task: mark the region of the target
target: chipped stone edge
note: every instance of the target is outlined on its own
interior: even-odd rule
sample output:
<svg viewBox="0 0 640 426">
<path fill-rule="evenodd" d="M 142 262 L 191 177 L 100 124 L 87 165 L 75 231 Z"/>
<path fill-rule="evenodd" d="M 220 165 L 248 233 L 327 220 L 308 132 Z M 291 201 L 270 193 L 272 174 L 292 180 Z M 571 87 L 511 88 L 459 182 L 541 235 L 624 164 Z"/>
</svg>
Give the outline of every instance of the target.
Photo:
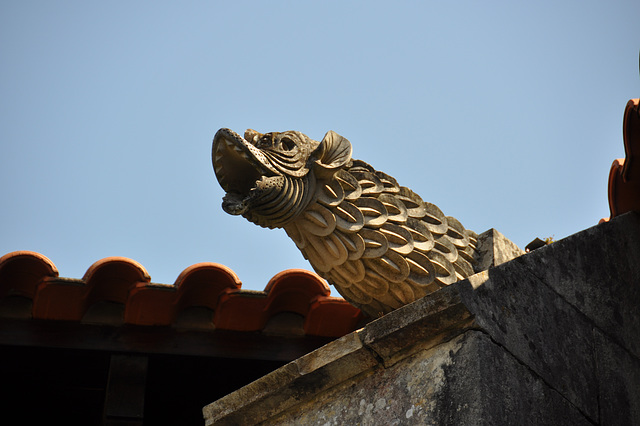
<svg viewBox="0 0 640 426">
<path fill-rule="evenodd" d="M 495 228 L 491 228 L 478 236 L 477 241 L 477 248 L 474 257 L 476 261 L 474 268 L 475 273 L 480 272 L 507 262 L 521 255 L 525 254 L 525 251 L 521 249 L 514 243 L 507 238 Z"/>
<path fill-rule="evenodd" d="M 376 358 L 363 346 L 359 335 L 361 331 L 356 331 L 334 341 L 308 354 L 301 357 L 232 393 L 204 407 L 203 412 L 207 425 L 216 424 L 254 424 L 271 417 L 306 400 L 318 392 L 332 387 L 364 371 L 374 367 L 377 363 Z"/>
<path fill-rule="evenodd" d="M 480 272 L 464 280 L 454 283 L 369 323 L 363 328 L 340 338 L 299 358 L 234 392 L 204 407 L 203 414 L 207 425 L 243 425 L 260 423 L 304 402 L 318 393 L 329 389 L 349 379 L 378 367 L 387 368 L 419 351 L 428 349 L 448 341 L 470 329 L 477 328 L 474 317 L 462 300 L 461 286 L 476 287 L 488 279 L 486 273 Z M 480 260 L 490 268 L 525 253 L 495 229 L 491 229 L 480 235 L 486 249 Z M 500 251 L 504 245 L 513 250 Z"/>
<path fill-rule="evenodd" d="M 451 339 L 473 326 L 472 315 L 463 304 L 457 287 L 462 281 L 453 284 L 368 324 L 364 328 L 342 337 L 278 369 L 234 392 L 204 407 L 203 412 L 207 425 L 220 424 L 252 424 L 261 422 L 304 402 L 317 393 L 327 390 L 355 376 L 378 367 L 388 367 L 420 350 L 425 350 Z M 408 341 L 417 343 L 408 345 Z"/>
</svg>

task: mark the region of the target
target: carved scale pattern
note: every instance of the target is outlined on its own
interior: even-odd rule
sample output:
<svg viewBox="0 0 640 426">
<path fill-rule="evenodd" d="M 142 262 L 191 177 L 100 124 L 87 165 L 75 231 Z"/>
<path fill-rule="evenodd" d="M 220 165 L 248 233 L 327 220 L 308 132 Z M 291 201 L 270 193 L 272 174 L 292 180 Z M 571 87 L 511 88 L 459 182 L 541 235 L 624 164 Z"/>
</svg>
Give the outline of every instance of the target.
<svg viewBox="0 0 640 426">
<path fill-rule="evenodd" d="M 438 207 L 424 201 L 409 189 L 398 185 L 395 179 L 352 157 L 351 142 L 330 130 L 319 143 L 296 131 L 261 133 L 248 129 L 244 138 L 229 129 L 220 129 L 213 138 L 212 159 L 216 177 L 225 191 L 222 208 L 230 214 L 241 215 L 260 226 L 270 228 L 284 228 L 317 272 L 335 286 L 345 299 L 373 317 L 380 316 L 472 274 L 477 235 L 467 230 L 454 218 L 445 216 Z"/>
<path fill-rule="evenodd" d="M 283 227 L 317 272 L 335 286 L 345 299 L 373 317 L 380 316 L 454 282 L 472 275 L 477 236 L 473 231 L 467 230 L 455 218 L 445 216 L 437 206 L 424 201 L 408 188 L 398 185 L 395 179 L 358 160 L 354 160 L 352 166 L 339 170 L 329 178 L 317 182 L 313 199 L 306 209 Z"/>
</svg>

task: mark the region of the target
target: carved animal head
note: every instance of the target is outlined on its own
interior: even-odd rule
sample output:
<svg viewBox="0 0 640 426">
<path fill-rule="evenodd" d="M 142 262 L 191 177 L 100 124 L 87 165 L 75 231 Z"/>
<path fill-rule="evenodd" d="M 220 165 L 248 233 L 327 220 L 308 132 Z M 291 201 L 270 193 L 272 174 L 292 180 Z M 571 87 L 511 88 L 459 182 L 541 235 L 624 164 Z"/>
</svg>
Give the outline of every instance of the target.
<svg viewBox="0 0 640 426">
<path fill-rule="evenodd" d="M 316 176 L 324 177 L 329 176 L 351 161 L 351 142 L 330 130 L 322 140 L 318 142 L 297 131 L 274 132 L 263 134 L 250 129 L 245 132 L 244 138 L 231 130 L 224 128 L 218 131 L 213 139 L 212 160 L 216 176 L 226 194 L 223 200 L 223 209 L 228 213 L 234 215 L 243 215 L 249 220 L 261 226 L 270 228 L 281 227 L 300 213 L 309 203 L 312 197 Z"/>
<path fill-rule="evenodd" d="M 248 129 L 243 138 L 229 129 L 220 129 L 213 140 L 212 158 L 216 176 L 226 193 L 223 199 L 223 210 L 234 215 L 240 215 L 263 227 L 284 229 L 311 264 L 316 272 L 333 284 L 343 297 L 372 317 L 386 313 L 449 284 L 473 274 L 476 234 L 467 230 L 454 218 L 445 216 L 437 206 L 424 201 L 410 189 L 398 185 L 395 179 L 363 162 L 351 158 L 351 143 L 331 130 L 319 143 L 296 131 L 263 134 Z"/>
</svg>

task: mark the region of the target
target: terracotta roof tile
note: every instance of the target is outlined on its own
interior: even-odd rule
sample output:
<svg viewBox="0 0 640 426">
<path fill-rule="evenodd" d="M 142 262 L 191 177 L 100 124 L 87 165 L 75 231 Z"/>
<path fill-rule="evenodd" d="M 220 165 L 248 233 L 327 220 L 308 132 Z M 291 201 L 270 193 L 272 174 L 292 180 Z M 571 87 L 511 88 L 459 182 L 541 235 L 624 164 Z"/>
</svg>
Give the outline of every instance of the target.
<svg viewBox="0 0 640 426">
<path fill-rule="evenodd" d="M 39 319 L 64 320 L 80 321 L 90 306 L 98 302 L 113 302 L 122 304 L 126 303 L 130 289 L 140 282 L 149 283 L 150 277 L 146 270 L 138 263 L 130 259 L 119 257 L 110 257 L 95 262 L 87 271 L 82 280 L 60 279 L 46 279 L 41 282 L 33 299 L 33 317 Z"/>
<path fill-rule="evenodd" d="M 614 160 L 610 170 L 608 185 L 608 195 L 610 211 L 610 219 L 621 214 L 631 211 L 640 211 L 640 112 L 639 99 L 633 99 L 627 102 L 624 114 L 623 125 L 623 137 L 625 152 L 625 158 Z M 600 222 L 608 220 L 604 219 Z"/>
<path fill-rule="evenodd" d="M 250 296 L 237 291 L 230 291 L 222 296 L 214 321 L 218 328 L 241 331 L 253 331 L 262 330 L 270 318 L 282 312 L 293 312 L 305 317 L 304 330 L 306 334 L 325 336 L 341 336 L 353 331 L 362 318 L 361 312 L 340 298 L 331 297 L 329 286 L 317 275 L 301 269 L 292 269 L 281 272 L 272 278 L 266 287 L 264 292 L 255 293 Z"/>
<path fill-rule="evenodd" d="M 37 286 L 47 278 L 58 277 L 58 271 L 54 264 L 46 257 L 38 253 L 27 251 L 16 251 L 0 257 L 0 298 L 11 296 L 21 296 L 33 299 Z"/>
<path fill-rule="evenodd" d="M 173 285 L 152 283 L 149 274 L 142 265 L 125 257 L 109 257 L 95 262 L 87 271 L 82 279 L 59 278 L 56 266 L 47 258 L 37 252 L 21 251 L 7 254 L 0 258 L 0 315 L 24 318 L 102 323 L 111 325 L 174 326 L 178 323 L 201 329 L 217 329 L 241 331 L 262 331 L 273 318 L 286 312 L 302 319 L 304 334 L 327 337 L 338 337 L 353 331 L 363 319 L 361 312 L 341 298 L 332 297 L 328 284 L 313 272 L 297 269 L 287 270 L 279 273 L 271 279 L 263 291 L 242 290 L 240 280 L 232 270 L 220 264 L 207 262 L 190 266 L 180 274 Z"/>
<path fill-rule="evenodd" d="M 170 325 L 185 308 L 195 306 L 206 307 L 215 311 L 217 308 L 220 295 L 230 289 L 240 289 L 241 282 L 235 273 L 225 266 L 215 263 L 207 262 L 193 265 L 185 269 L 178 277 L 173 285 L 165 285 L 138 283 L 131 291 L 125 312 L 125 322 L 132 324 L 145 325 Z"/>
</svg>

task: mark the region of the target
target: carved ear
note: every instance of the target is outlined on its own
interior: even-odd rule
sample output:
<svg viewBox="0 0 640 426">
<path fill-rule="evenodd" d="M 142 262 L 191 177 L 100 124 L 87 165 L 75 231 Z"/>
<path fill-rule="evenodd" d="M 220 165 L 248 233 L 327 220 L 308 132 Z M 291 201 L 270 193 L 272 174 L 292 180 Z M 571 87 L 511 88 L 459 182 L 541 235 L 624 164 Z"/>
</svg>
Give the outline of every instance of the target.
<svg viewBox="0 0 640 426">
<path fill-rule="evenodd" d="M 264 135 L 252 129 L 247 129 L 244 134 L 244 139 L 253 144 Z"/>
<path fill-rule="evenodd" d="M 333 131 L 328 131 L 317 148 L 314 151 L 312 155 L 315 159 L 316 170 L 322 175 L 328 175 L 334 173 L 341 167 L 347 164 L 351 160 L 352 150 L 352 145 L 347 139 L 339 135 Z"/>
</svg>

